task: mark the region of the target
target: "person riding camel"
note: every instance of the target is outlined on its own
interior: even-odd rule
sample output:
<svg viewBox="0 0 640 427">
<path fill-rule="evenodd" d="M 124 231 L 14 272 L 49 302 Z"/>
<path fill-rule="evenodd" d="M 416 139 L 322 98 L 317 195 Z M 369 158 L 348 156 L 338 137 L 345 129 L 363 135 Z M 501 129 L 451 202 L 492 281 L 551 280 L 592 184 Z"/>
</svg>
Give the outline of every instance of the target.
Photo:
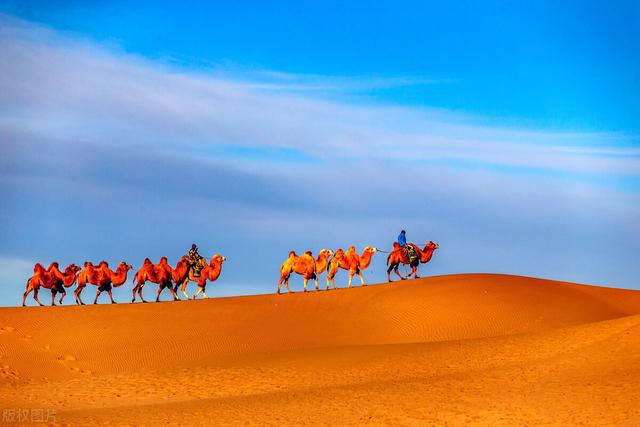
<svg viewBox="0 0 640 427">
<path fill-rule="evenodd" d="M 411 264 L 415 262 L 418 257 L 413 246 L 411 244 L 407 244 L 406 237 L 406 231 L 402 229 L 399 235 L 397 241 L 401 249 L 400 249 L 408 258 Z"/>
<path fill-rule="evenodd" d="M 200 261 L 203 257 L 199 254 L 198 249 L 194 242 L 191 247 L 188 254 L 189 260 L 189 267 L 192 269 L 194 277 L 199 277 L 201 273 L 203 267 Z"/>
</svg>

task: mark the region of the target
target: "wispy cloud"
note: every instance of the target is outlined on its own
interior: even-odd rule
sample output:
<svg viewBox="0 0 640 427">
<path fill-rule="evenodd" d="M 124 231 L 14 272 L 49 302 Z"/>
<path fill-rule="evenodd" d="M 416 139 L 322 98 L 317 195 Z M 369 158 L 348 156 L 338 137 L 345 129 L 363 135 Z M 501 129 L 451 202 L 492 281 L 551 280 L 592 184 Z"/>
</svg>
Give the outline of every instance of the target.
<svg viewBox="0 0 640 427">
<path fill-rule="evenodd" d="M 3 127 L 28 125 L 29 130 L 51 137 L 88 139 L 111 144 L 151 141 L 156 145 L 173 145 L 219 147 L 232 145 L 252 148 L 273 147 L 295 150 L 318 159 L 345 160 L 379 159 L 458 160 L 488 165 L 527 166 L 544 169 L 595 173 L 612 172 L 637 176 L 640 170 L 640 140 L 637 135 L 535 131 L 474 124 L 476 118 L 441 110 L 339 103 L 291 93 L 349 89 L 351 85 L 363 87 L 416 83 L 403 78 L 353 81 L 327 78 L 264 72 L 271 82 L 224 78 L 177 69 L 118 52 L 109 51 L 47 30 L 4 18 L 0 48 L 2 75 L 0 105 L 4 112 Z"/>
</svg>

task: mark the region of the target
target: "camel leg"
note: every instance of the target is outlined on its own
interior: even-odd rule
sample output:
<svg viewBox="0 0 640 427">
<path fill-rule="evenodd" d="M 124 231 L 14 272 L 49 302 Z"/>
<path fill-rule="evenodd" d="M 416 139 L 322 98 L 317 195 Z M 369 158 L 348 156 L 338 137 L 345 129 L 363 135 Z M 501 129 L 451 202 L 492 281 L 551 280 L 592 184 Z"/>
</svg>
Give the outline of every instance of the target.
<svg viewBox="0 0 640 427">
<path fill-rule="evenodd" d="M 304 278 L 303 283 L 303 292 L 307 292 L 307 285 L 308 279 Z"/>
<path fill-rule="evenodd" d="M 280 294 L 281 292 L 281 286 L 282 284 L 285 280 L 285 275 L 281 274 L 280 278 L 278 282 L 277 289 L 277 294 Z M 287 278 L 288 280 L 288 277 Z"/>
<path fill-rule="evenodd" d="M 209 298 L 206 293 L 206 287 L 203 287 L 202 290 L 203 294 L 205 299 L 208 299 Z"/>
<path fill-rule="evenodd" d="M 159 302 L 160 295 L 162 291 L 164 288 L 161 284 L 160 286 L 159 284 L 156 298 L 156 302 Z"/>
<path fill-rule="evenodd" d="M 148 301 L 144 300 L 142 292 L 143 286 L 140 286 L 138 289 L 138 294 L 143 303 L 145 303 Z"/>
<path fill-rule="evenodd" d="M 94 303 L 92 304 L 97 304 L 97 302 L 98 298 L 102 291 L 99 288 L 96 294 L 96 298 L 95 296 Z"/>
<path fill-rule="evenodd" d="M 314 280 L 315 280 L 315 290 L 318 291 L 319 289 L 318 280 L 317 276 Z"/>
<path fill-rule="evenodd" d="M 363 286 L 367 286 L 366 285 L 364 281 L 362 273 L 359 271 L 358 270 L 358 274 L 361 281 L 361 285 Z"/>
<path fill-rule="evenodd" d="M 52 288 L 51 290 L 51 306 L 55 306 L 56 305 L 55 303 L 55 299 L 56 293 Z"/>
<path fill-rule="evenodd" d="M 137 284 L 136 287 L 135 285 L 132 291 L 132 298 L 131 302 L 134 303 L 136 299 L 136 293 L 138 288 Z"/>
<path fill-rule="evenodd" d="M 66 291 L 64 291 L 61 293 L 61 297 L 59 301 L 59 304 L 62 304 L 63 302 L 63 300 L 66 295 Z"/>
<path fill-rule="evenodd" d="M 84 303 L 81 298 L 81 293 L 83 289 L 83 287 L 79 287 L 74 290 L 74 294 L 76 299 L 76 304 L 83 305 L 84 305 Z"/>
<path fill-rule="evenodd" d="M 351 288 L 352 283 L 352 279 L 355 273 L 354 271 L 350 271 L 349 275 L 348 288 Z"/>
<path fill-rule="evenodd" d="M 29 286 L 23 295 L 23 297 L 22 306 L 26 306 L 26 300 L 27 296 L 34 290 L 30 287 Z"/>
<path fill-rule="evenodd" d="M 398 270 L 399 266 L 399 264 L 395 266 L 394 271 L 398 276 L 401 280 L 405 280 L 405 277 L 404 277 L 400 274 Z"/>
<path fill-rule="evenodd" d="M 332 278 L 327 277 L 327 283 L 330 280 L 332 284 L 334 290 L 337 289 L 335 282 L 335 276 L 330 277 Z"/>
<path fill-rule="evenodd" d="M 193 297 L 194 301 L 196 299 L 201 292 L 203 292 L 203 289 L 199 287 L 197 292 L 196 293 Z"/>
<path fill-rule="evenodd" d="M 186 292 L 186 288 L 188 284 L 188 279 L 185 279 L 182 284 L 181 287 L 181 291 L 182 293 L 186 298 L 188 300 L 190 299 L 189 295 Z"/>
<path fill-rule="evenodd" d="M 329 290 L 330 289 L 329 282 L 329 278 L 327 274 L 326 281 L 326 290 Z"/>
<path fill-rule="evenodd" d="M 107 291 L 109 296 L 111 300 L 112 305 L 117 303 L 113 298 L 112 294 L 112 290 L 110 289 Z"/>
<path fill-rule="evenodd" d="M 38 294 L 39 290 L 38 288 L 35 288 L 33 292 L 34 292 L 33 296 L 35 301 L 41 306 L 43 306 L 43 305 L 38 298 Z"/>
<path fill-rule="evenodd" d="M 179 301 L 180 299 L 177 293 L 174 289 L 173 286 L 169 285 L 168 287 L 174 299 L 174 301 Z"/>
</svg>

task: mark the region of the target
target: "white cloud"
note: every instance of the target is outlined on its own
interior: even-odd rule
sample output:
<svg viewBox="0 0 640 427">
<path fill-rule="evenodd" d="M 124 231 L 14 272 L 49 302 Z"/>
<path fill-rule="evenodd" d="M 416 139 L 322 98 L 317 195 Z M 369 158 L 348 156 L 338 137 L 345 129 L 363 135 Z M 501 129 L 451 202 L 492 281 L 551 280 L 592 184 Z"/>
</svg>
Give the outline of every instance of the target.
<svg viewBox="0 0 640 427">
<path fill-rule="evenodd" d="M 347 79 L 302 76 L 265 72 L 271 82 L 251 81 L 187 71 L 73 39 L 46 29 L 4 17 L 0 42 L 0 99 L 4 129 L 25 128 L 50 138 L 71 139 L 122 145 L 149 143 L 178 151 L 196 147 L 244 146 L 249 147 L 285 147 L 321 159 L 335 161 L 370 160 L 415 160 L 472 162 L 477 165 L 527 167 L 561 172 L 626 174 L 636 176 L 640 173 L 640 150 L 637 136 L 624 134 L 551 132 L 481 126 L 474 117 L 436 109 L 375 105 L 359 105 L 319 99 L 292 92 L 315 92 L 329 90 L 417 83 L 404 78 L 351 81 Z"/>
</svg>

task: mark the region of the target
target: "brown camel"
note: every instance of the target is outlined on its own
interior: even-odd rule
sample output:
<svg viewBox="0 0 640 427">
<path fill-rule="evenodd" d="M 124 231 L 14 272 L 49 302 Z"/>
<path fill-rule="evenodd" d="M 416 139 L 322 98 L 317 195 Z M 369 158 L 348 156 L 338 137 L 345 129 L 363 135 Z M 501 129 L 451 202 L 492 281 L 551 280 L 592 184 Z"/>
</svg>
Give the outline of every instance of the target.
<svg viewBox="0 0 640 427">
<path fill-rule="evenodd" d="M 173 270 L 168 264 L 166 257 L 161 257 L 160 262 L 154 266 L 148 258 L 146 258 L 142 266 L 134 276 L 133 280 L 134 286 L 132 293 L 132 303 L 135 302 L 137 292 L 142 302 L 146 303 L 148 301 L 144 300 L 142 292 L 144 285 L 147 281 L 158 284 L 158 288 L 156 302 L 158 302 L 161 292 L 167 287 L 176 301 L 178 298 L 173 288 L 172 277 Z M 136 279 L 138 282 L 136 285 Z"/>
<path fill-rule="evenodd" d="M 362 285 L 366 287 L 362 274 L 362 270 L 368 268 L 371 262 L 372 257 L 378 250 L 377 248 L 370 246 L 365 247 L 362 255 L 358 255 L 354 246 L 350 246 L 346 254 L 342 249 L 338 249 L 329 264 L 326 284 L 329 289 L 329 280 L 333 284 L 333 288 L 336 289 L 335 280 L 335 276 L 339 270 L 341 268 L 349 271 L 349 278 L 348 287 L 350 288 L 352 283 L 352 279 L 355 274 L 358 274 Z"/>
<path fill-rule="evenodd" d="M 203 293 L 204 297 L 209 298 L 206 294 L 206 286 L 207 280 L 212 282 L 218 279 L 221 273 L 222 268 L 222 264 L 227 258 L 219 254 L 215 254 L 210 260 L 208 265 L 205 258 L 200 259 L 200 262 L 203 267 L 198 277 L 194 277 L 192 268 L 188 268 L 186 275 L 182 270 L 181 263 L 175 268 L 180 270 L 174 277 L 174 279 L 181 279 L 181 281 L 176 283 L 176 289 L 178 285 L 180 285 L 182 294 L 186 295 L 186 286 L 190 281 L 198 284 L 198 291 L 194 294 L 193 299 L 196 299 L 200 293 Z M 180 260 L 188 263 L 188 257 L 184 257 Z"/>
<path fill-rule="evenodd" d="M 328 269 L 330 257 L 335 253 L 331 250 L 322 249 L 319 253 L 315 263 L 316 267 L 316 276 L 317 276 L 324 272 Z M 316 290 L 318 290 L 318 281 L 316 278 Z M 329 289 L 328 287 L 327 285 L 327 289 Z"/>
<path fill-rule="evenodd" d="M 186 286 L 188 283 L 188 277 L 190 261 L 187 255 L 181 257 L 176 266 L 172 271 L 172 279 L 174 283 L 173 291 L 177 295 L 178 288 L 179 284 L 183 284 L 181 291 L 188 301 L 189 297 L 190 298 L 186 292 Z"/>
<path fill-rule="evenodd" d="M 280 278 L 277 289 L 277 293 L 280 294 L 282 282 L 290 293 L 292 292 L 288 284 L 289 279 L 292 273 L 296 273 L 303 276 L 303 286 L 304 292 L 307 292 L 307 286 L 308 280 L 313 279 L 315 282 L 315 289 L 319 290 L 317 275 L 324 271 L 327 267 L 329 258 L 333 253 L 331 250 L 323 249 L 319 252 L 318 259 L 314 259 L 311 251 L 307 251 L 303 255 L 299 256 L 293 251 L 289 252 L 289 256 L 280 267 Z"/>
<path fill-rule="evenodd" d="M 70 264 L 65 270 L 63 274 L 56 274 L 51 276 L 49 282 L 45 286 L 51 288 L 52 298 L 51 306 L 55 305 L 55 297 L 57 293 L 62 293 L 58 304 L 62 304 L 63 300 L 66 295 L 66 288 L 68 288 L 75 284 L 77 280 L 77 273 L 82 269 L 74 264 Z"/>
<path fill-rule="evenodd" d="M 413 275 L 416 278 L 420 278 L 417 275 L 417 269 L 420 263 L 426 263 L 430 261 L 435 250 L 439 248 L 439 244 L 429 241 L 422 250 L 416 245 L 412 243 L 407 243 L 413 247 L 418 257 L 412 264 L 410 261 L 405 250 L 404 251 L 396 241 L 394 244 L 394 249 L 387 258 L 387 265 L 389 266 L 387 270 L 388 277 L 388 281 L 391 282 L 390 274 L 392 270 L 403 280 Z M 411 265 L 412 271 L 404 277 L 398 273 L 398 268 L 401 263 Z"/>
<path fill-rule="evenodd" d="M 74 292 L 77 304 L 84 304 L 81 298 L 81 293 L 87 284 L 97 285 L 98 289 L 93 303 L 96 304 L 99 296 L 103 291 L 107 291 L 112 304 L 116 303 L 113 298 L 112 293 L 112 287 L 118 287 L 126 282 L 128 271 L 133 267 L 123 261 L 118 266 L 115 271 L 110 270 L 107 261 L 102 261 L 97 267 L 89 262 L 85 262 L 83 270 L 78 274 L 78 286 Z"/>
<path fill-rule="evenodd" d="M 77 276 L 77 272 L 81 269 L 77 266 L 71 264 L 65 269 L 64 273 L 60 272 L 58 262 L 53 262 L 46 271 L 41 264 L 37 263 L 34 267 L 34 275 L 28 279 L 22 305 L 25 306 L 26 299 L 29 293 L 34 292 L 34 299 L 39 305 L 43 305 L 38 298 L 38 292 L 40 287 L 50 289 L 52 293 L 52 301 L 51 306 L 55 305 L 55 296 L 58 292 L 62 294 L 59 303 L 62 303 L 66 292 L 65 288 L 71 286 L 75 283 Z"/>
</svg>

